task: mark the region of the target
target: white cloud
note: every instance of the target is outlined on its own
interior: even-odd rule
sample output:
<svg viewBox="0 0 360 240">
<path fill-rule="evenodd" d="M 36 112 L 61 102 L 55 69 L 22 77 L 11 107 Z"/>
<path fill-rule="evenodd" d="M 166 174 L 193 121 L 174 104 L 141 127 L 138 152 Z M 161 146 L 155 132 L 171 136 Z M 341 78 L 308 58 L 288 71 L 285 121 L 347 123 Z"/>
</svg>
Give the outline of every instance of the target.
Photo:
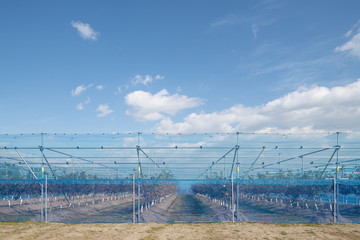
<svg viewBox="0 0 360 240">
<path fill-rule="evenodd" d="M 127 111 L 126 110 L 126 114 L 134 117 L 138 120 L 143 121 L 153 121 L 163 119 L 168 115 L 174 115 L 182 110 L 199 106 L 205 102 L 199 98 L 190 98 L 184 95 L 175 94 L 171 95 L 167 92 L 168 91 L 164 89 L 152 95 L 150 92 L 139 91 L 135 91 L 125 96 L 125 100 L 127 105 L 133 108 Z"/>
<path fill-rule="evenodd" d="M 360 58 L 360 19 L 345 35 L 346 38 L 350 38 L 350 37 L 352 38 L 342 45 L 335 48 L 335 51 L 340 52 L 346 52 L 350 55 Z"/>
<path fill-rule="evenodd" d="M 91 28 L 90 24 L 81 22 L 82 21 L 72 21 L 71 23 L 72 27 L 76 28 L 78 32 L 83 39 L 96 41 L 98 38 L 100 34 L 99 32 L 93 31 L 95 30 Z"/>
<path fill-rule="evenodd" d="M 102 85 L 98 85 L 97 87 L 96 85 L 96 89 L 101 90 L 103 89 L 103 86 Z"/>
<path fill-rule="evenodd" d="M 350 37 L 353 33 L 354 31 L 358 30 L 358 29 L 360 25 L 360 20 L 355 24 L 354 25 L 345 35 L 345 37 Z"/>
<path fill-rule="evenodd" d="M 101 106 L 100 104 L 96 110 L 98 112 L 100 112 L 96 115 L 99 117 L 104 117 L 112 113 L 114 111 L 107 105 L 109 104 L 101 104 Z"/>
<path fill-rule="evenodd" d="M 240 104 L 218 112 L 206 113 L 202 112 L 189 114 L 182 122 L 174 123 L 170 117 L 163 118 L 157 126 L 156 132 L 182 133 L 197 132 L 290 132 L 313 132 L 336 131 L 360 131 L 360 78 L 358 81 L 344 86 L 330 88 L 324 87 L 314 86 L 310 88 L 301 88 L 282 97 L 269 102 L 261 106 L 247 107 Z"/>
<path fill-rule="evenodd" d="M 135 85 L 140 84 L 147 85 L 148 83 L 152 83 L 153 79 L 150 75 L 147 75 L 144 77 L 140 75 L 136 75 L 131 81 L 132 84 Z"/>
<path fill-rule="evenodd" d="M 125 91 L 126 91 L 130 88 L 129 87 L 128 85 L 124 85 L 122 86 L 118 86 L 116 89 L 116 90 L 114 94 L 116 95 L 121 94 Z"/>
<path fill-rule="evenodd" d="M 155 78 L 153 78 L 152 76 L 148 75 L 142 76 L 140 75 L 136 75 L 135 77 L 131 79 L 131 82 L 133 85 L 142 84 L 146 86 L 148 83 L 152 83 L 154 79 L 155 79 L 156 80 L 160 80 L 165 78 L 165 77 L 160 75 L 156 75 Z"/>
<path fill-rule="evenodd" d="M 80 103 L 76 106 L 76 109 L 80 111 L 84 109 L 83 105 L 84 104 Z"/>
<path fill-rule="evenodd" d="M 147 76 L 143 77 L 140 75 L 136 75 L 131 81 L 132 84 L 135 85 L 140 84 L 147 85 L 148 83 L 152 83 L 153 79 L 150 75 L 145 75 Z"/>
<path fill-rule="evenodd" d="M 74 96 L 80 95 L 81 93 L 82 92 L 86 90 L 86 87 L 83 85 L 77 87 L 71 91 L 71 95 Z"/>
<path fill-rule="evenodd" d="M 80 111 L 84 109 L 84 104 L 89 104 L 91 101 L 89 97 L 88 96 L 87 100 L 86 100 L 82 103 L 81 101 L 76 107 L 76 109 Z"/>
<path fill-rule="evenodd" d="M 73 96 L 77 96 L 81 94 L 83 92 L 88 88 L 92 87 L 93 85 L 94 84 L 90 84 L 87 86 L 81 85 L 76 87 L 76 88 L 71 91 L 71 95 Z"/>
<path fill-rule="evenodd" d="M 156 80 L 160 80 L 165 78 L 165 76 L 157 75 L 155 77 Z"/>
<path fill-rule="evenodd" d="M 335 51 L 342 52 L 348 52 L 349 54 L 357 57 L 360 58 L 360 32 L 355 35 L 347 42 L 341 46 L 335 48 Z"/>
</svg>

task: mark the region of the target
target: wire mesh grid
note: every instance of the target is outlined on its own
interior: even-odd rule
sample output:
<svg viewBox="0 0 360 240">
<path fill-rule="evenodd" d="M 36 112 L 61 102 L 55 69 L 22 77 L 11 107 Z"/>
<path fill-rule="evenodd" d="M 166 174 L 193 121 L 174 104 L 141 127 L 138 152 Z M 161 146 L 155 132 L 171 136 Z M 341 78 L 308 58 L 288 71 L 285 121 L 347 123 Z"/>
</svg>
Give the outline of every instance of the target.
<svg viewBox="0 0 360 240">
<path fill-rule="evenodd" d="M 120 222 L 159 221 L 304 221 L 327 222 L 331 221 L 354 222 L 360 221 L 359 210 L 359 188 L 360 134 L 349 133 L 303 134 L 208 133 L 196 134 L 145 134 L 139 133 L 120 134 L 0 134 L 0 193 L 2 200 L 0 204 L 1 221 Z"/>
</svg>

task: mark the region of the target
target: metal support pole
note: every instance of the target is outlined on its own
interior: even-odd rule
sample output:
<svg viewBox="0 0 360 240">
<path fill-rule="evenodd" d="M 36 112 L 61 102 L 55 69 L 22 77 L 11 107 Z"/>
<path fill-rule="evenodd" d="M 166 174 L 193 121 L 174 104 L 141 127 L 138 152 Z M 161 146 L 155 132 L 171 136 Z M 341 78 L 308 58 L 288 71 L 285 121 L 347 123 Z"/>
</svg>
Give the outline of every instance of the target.
<svg viewBox="0 0 360 240">
<path fill-rule="evenodd" d="M 47 174 L 45 174 L 45 220 L 46 224 L 48 222 L 47 218 L 48 220 L 47 215 L 48 202 L 48 198 L 47 191 L 48 193 L 47 184 Z"/>
<path fill-rule="evenodd" d="M 15 150 L 20 157 L 26 165 L 29 170 L 35 179 L 38 179 L 34 172 L 33 171 L 30 167 L 27 162 L 22 156 L 16 148 L 15 149 Z"/>
<path fill-rule="evenodd" d="M 76 179 L 75 172 L 75 167 L 74 158 L 72 155 L 72 183 L 73 187 L 75 183 L 75 177 Z M 74 208 L 75 204 L 75 200 L 74 191 L 72 191 L 72 208 Z"/>
<path fill-rule="evenodd" d="M 239 219 L 239 156 L 238 152 L 236 156 L 237 158 L 236 162 L 237 160 L 236 173 L 237 171 L 236 176 L 236 189 L 237 187 L 236 192 L 236 221 L 240 220 Z M 239 132 L 237 132 L 237 141 L 236 145 L 239 146 Z"/>
<path fill-rule="evenodd" d="M 339 163 L 338 154 L 338 150 L 336 153 L 336 177 L 338 180 L 338 173 Z M 339 132 L 337 132 L 337 146 L 339 146 Z"/>
<path fill-rule="evenodd" d="M 339 214 L 340 216 L 339 209 L 339 201 L 340 203 L 339 198 L 340 197 L 339 190 L 339 183 L 337 179 L 336 184 L 336 222 L 339 222 Z"/>
<path fill-rule="evenodd" d="M 75 170 L 74 167 L 75 169 L 74 163 L 75 165 L 74 161 L 74 157 L 72 155 L 72 178 L 74 182 L 75 176 Z"/>
<path fill-rule="evenodd" d="M 43 222 L 44 222 L 44 185 L 43 183 L 39 184 L 41 185 L 41 216 L 40 221 Z"/>
<path fill-rule="evenodd" d="M 53 169 L 52 168 L 43 151 L 44 149 L 41 145 L 40 147 L 40 151 L 42 155 L 42 159 L 46 161 L 46 163 L 50 170 L 54 178 L 54 179 L 58 179 L 57 178 Z M 44 174 L 43 172 L 42 178 L 44 178 Z"/>
<path fill-rule="evenodd" d="M 262 149 L 256 158 L 252 163 L 250 167 L 247 171 L 246 174 L 245 172 L 243 178 L 245 178 L 249 175 L 250 171 L 254 170 L 253 169 L 253 167 L 260 157 L 264 151 L 265 150 L 265 146 L 263 146 Z"/>
<path fill-rule="evenodd" d="M 41 222 L 44 222 L 44 182 L 42 182 L 41 185 Z M 44 156 L 41 150 L 42 160 L 41 177 L 42 181 L 44 178 Z M 43 135 L 45 134 L 41 133 L 41 145 L 40 150 L 42 149 L 44 144 L 43 143 Z"/>
<path fill-rule="evenodd" d="M 226 176 L 226 165 L 225 156 L 224 159 L 224 173 L 223 177 L 225 180 Z"/>
<path fill-rule="evenodd" d="M 328 161 L 328 162 L 325 166 L 320 176 L 322 177 L 326 170 L 328 166 L 332 160 L 337 151 L 339 150 L 339 146 L 336 146 L 336 147 L 329 160 Z M 336 177 L 336 174 L 335 175 Z"/>
<path fill-rule="evenodd" d="M 138 185 L 138 220 L 136 221 L 140 222 L 141 206 L 141 201 L 140 197 L 141 199 L 140 192 L 140 166 L 139 168 L 139 176 L 138 180 L 139 178 Z"/>
<path fill-rule="evenodd" d="M 338 155 L 339 151 L 336 151 L 336 222 L 340 221 L 339 220 L 339 159 Z M 337 132 L 337 146 L 339 146 L 339 132 Z"/>
<path fill-rule="evenodd" d="M 133 192 L 132 196 L 133 204 L 133 223 L 137 222 L 136 221 L 136 217 L 135 214 L 136 216 L 135 212 L 136 214 L 135 205 L 135 172 L 133 175 Z"/>
<path fill-rule="evenodd" d="M 236 181 L 237 179 L 236 184 L 237 188 L 236 197 L 236 219 L 238 222 L 239 218 L 239 166 L 237 166 L 237 177 Z"/>
<path fill-rule="evenodd" d="M 233 173 L 231 176 L 231 189 L 232 193 L 231 198 L 231 204 L 232 218 L 232 222 L 234 222 L 234 217 L 235 213 L 234 208 L 234 195 L 233 180 Z"/>
<path fill-rule="evenodd" d="M 333 222 L 336 223 L 337 221 L 337 196 L 336 192 L 337 194 L 336 185 L 336 174 L 334 177 L 334 190 L 333 205 Z"/>
<path fill-rule="evenodd" d="M 279 167 L 279 177 L 280 175 L 281 167 L 281 163 L 280 159 L 281 153 L 279 153 L 279 163 L 278 161 Z"/>
<path fill-rule="evenodd" d="M 220 162 L 219 166 L 219 176 L 221 171 L 221 165 L 220 167 L 221 162 L 219 161 L 221 161 L 223 158 L 225 163 L 225 157 L 235 149 L 235 147 L 231 149 L 216 161 L 211 164 L 210 169 L 212 169 L 216 164 Z M 205 175 L 206 170 L 202 172 L 202 174 L 201 172 L 197 178 L 199 179 L 204 173 Z M 225 164 L 224 166 L 224 171 L 225 169 Z M 225 175 L 222 176 L 225 178 Z"/>
<path fill-rule="evenodd" d="M 302 162 L 302 177 L 304 177 L 304 163 L 303 156 L 301 156 Z"/>
<path fill-rule="evenodd" d="M 238 158 L 237 158 L 239 147 L 237 144 L 235 147 L 235 150 L 233 160 L 231 169 L 229 177 L 230 178 L 232 177 L 235 163 L 235 160 L 237 160 L 237 166 L 238 164 Z"/>
<path fill-rule="evenodd" d="M 137 145 L 136 148 L 137 152 L 138 166 L 139 173 L 139 177 L 143 175 L 142 172 L 142 170 L 140 158 L 140 153 L 141 149 L 139 145 Z"/>
<path fill-rule="evenodd" d="M 43 137 L 44 133 L 41 133 L 41 143 L 40 150 L 43 149 L 44 144 L 43 143 Z M 42 154 L 42 167 L 44 167 L 44 155 Z M 42 180 L 44 177 L 44 173 L 42 170 L 41 176 Z M 42 153 L 42 151 L 40 152 Z"/>
</svg>

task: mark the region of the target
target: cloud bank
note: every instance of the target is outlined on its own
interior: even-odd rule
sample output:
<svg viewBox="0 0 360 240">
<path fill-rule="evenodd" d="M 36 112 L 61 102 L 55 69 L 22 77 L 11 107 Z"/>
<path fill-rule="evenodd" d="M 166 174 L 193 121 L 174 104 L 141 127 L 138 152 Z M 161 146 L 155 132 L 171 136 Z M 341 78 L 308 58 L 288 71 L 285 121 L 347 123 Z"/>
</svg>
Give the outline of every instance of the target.
<svg viewBox="0 0 360 240">
<path fill-rule="evenodd" d="M 239 104 L 227 109 L 221 111 L 209 113 L 202 112 L 189 114 L 182 122 L 173 122 L 170 117 L 154 118 L 162 120 L 156 125 L 155 132 L 168 133 L 217 132 L 265 132 L 269 133 L 274 132 L 288 132 L 296 133 L 338 131 L 360 131 L 360 78 L 358 81 L 347 85 L 330 88 L 318 86 L 314 86 L 310 88 L 301 88 L 284 96 L 259 106 L 249 107 Z M 155 113 L 159 114 L 157 106 L 155 104 L 147 114 Z"/>
</svg>

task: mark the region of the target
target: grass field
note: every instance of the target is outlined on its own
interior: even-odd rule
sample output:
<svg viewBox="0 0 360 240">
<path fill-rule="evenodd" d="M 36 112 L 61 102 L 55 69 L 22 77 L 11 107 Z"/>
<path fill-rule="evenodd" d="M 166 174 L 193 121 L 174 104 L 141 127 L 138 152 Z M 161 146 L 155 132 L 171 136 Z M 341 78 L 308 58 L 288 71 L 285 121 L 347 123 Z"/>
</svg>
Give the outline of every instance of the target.
<svg viewBox="0 0 360 240">
<path fill-rule="evenodd" d="M 145 239 L 182 239 L 219 239 L 223 240 L 228 239 L 328 239 L 360 239 L 360 224 L 344 224 L 322 223 L 140 223 L 136 224 L 120 223 L 84 223 L 80 224 L 72 223 L 0 223 L 0 239 L 74 239 L 78 240 L 87 239 Z"/>
</svg>

